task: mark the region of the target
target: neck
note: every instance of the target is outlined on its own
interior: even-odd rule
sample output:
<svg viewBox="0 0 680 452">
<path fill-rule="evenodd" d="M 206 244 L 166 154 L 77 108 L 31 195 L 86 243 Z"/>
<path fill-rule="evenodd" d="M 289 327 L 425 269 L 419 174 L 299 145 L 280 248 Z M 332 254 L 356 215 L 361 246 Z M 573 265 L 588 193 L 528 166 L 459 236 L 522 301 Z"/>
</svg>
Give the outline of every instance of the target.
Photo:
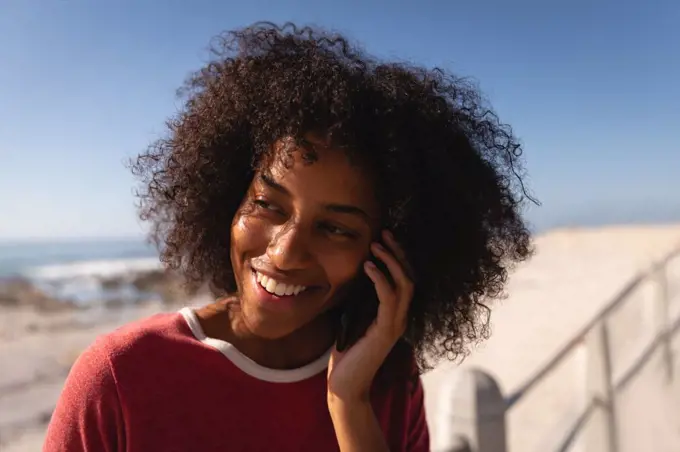
<svg viewBox="0 0 680 452">
<path fill-rule="evenodd" d="M 245 323 L 237 300 L 232 299 L 218 301 L 197 311 L 197 315 L 205 334 L 210 337 L 227 341 L 236 347 L 239 351 L 258 364 L 271 369 L 295 369 L 310 363 L 322 356 L 335 342 L 335 330 L 332 313 L 327 313 L 322 315 L 290 334 L 281 338 L 271 339 L 259 337 L 252 333 Z"/>
</svg>

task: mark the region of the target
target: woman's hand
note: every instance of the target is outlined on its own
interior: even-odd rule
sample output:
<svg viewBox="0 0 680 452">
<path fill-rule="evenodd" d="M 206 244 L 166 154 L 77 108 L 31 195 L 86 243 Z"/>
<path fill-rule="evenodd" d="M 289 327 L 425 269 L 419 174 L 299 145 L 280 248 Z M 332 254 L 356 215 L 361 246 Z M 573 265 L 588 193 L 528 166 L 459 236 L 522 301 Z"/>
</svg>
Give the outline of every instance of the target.
<svg viewBox="0 0 680 452">
<path fill-rule="evenodd" d="M 343 406 L 368 401 L 371 385 L 375 375 L 394 345 L 406 330 L 408 310 L 414 291 L 414 284 L 410 278 L 405 254 L 390 232 L 384 230 L 383 237 L 389 251 L 376 242 L 371 245 L 371 252 L 385 264 L 394 282 L 393 286 L 387 278 L 372 262 L 368 261 L 363 265 L 365 271 L 374 284 L 379 301 L 376 319 L 369 327 L 363 337 L 347 350 L 343 352 L 333 351 L 328 368 L 328 394 L 329 408 L 332 404 L 341 402 Z"/>
<path fill-rule="evenodd" d="M 371 262 L 366 262 L 364 266 L 365 271 L 374 284 L 379 301 L 376 319 L 369 327 L 364 336 L 346 351 L 340 352 L 335 349 L 331 355 L 328 370 L 328 381 L 327 394 L 328 406 L 341 452 L 373 452 L 388 451 L 388 445 L 370 402 L 370 390 L 374 377 L 395 344 L 406 330 L 408 309 L 413 295 L 413 283 L 407 273 L 408 265 L 403 251 L 390 232 L 385 231 L 383 235 L 384 241 L 390 249 L 386 250 L 380 244 L 374 243 L 370 246 L 373 254 L 385 264 L 394 282 L 393 286 L 385 275 Z"/>
</svg>

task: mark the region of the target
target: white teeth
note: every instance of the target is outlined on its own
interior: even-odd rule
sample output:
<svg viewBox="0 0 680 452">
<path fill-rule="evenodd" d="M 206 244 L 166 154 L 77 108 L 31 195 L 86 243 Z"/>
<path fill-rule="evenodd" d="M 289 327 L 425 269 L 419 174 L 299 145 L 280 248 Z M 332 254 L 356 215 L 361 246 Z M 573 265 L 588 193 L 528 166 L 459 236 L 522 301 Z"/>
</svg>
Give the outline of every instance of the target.
<svg viewBox="0 0 680 452">
<path fill-rule="evenodd" d="M 307 288 L 304 286 L 300 286 L 285 284 L 277 281 L 265 275 L 255 271 L 257 282 L 266 290 L 270 293 L 274 294 L 278 296 L 291 295 L 296 295 L 305 290 Z"/>
<path fill-rule="evenodd" d="M 267 291 L 271 293 L 275 293 L 275 290 L 277 286 L 277 282 L 274 280 L 270 278 L 267 282 L 265 286 L 264 286 Z"/>
<path fill-rule="evenodd" d="M 279 296 L 283 296 L 285 293 L 286 289 L 286 285 L 282 284 L 283 283 L 278 283 L 275 288 L 274 291 L 275 294 Z"/>
</svg>

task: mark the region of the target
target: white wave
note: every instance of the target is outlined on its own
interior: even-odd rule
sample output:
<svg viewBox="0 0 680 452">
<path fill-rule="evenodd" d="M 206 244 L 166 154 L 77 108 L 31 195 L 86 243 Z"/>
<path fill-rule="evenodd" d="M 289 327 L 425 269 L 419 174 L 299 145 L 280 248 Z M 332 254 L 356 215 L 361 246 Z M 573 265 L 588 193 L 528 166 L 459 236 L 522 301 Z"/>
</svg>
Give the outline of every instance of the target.
<svg viewBox="0 0 680 452">
<path fill-rule="evenodd" d="M 25 272 L 28 277 L 41 281 L 47 282 L 73 279 L 104 278 L 120 277 L 136 273 L 162 269 L 162 265 L 156 257 L 152 258 L 121 259 L 107 260 L 91 260 L 35 267 Z"/>
</svg>

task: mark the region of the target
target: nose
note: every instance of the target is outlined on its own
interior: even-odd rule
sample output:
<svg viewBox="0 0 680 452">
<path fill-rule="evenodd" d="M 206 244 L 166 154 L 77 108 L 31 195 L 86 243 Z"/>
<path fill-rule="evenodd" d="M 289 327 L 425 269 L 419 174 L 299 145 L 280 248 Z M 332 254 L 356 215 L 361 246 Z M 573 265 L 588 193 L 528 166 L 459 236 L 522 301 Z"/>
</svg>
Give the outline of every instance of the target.
<svg viewBox="0 0 680 452">
<path fill-rule="evenodd" d="M 282 271 L 286 271 L 301 270 L 308 266 L 311 259 L 308 240 L 303 229 L 297 224 L 290 222 L 280 226 L 273 236 L 267 248 L 267 255 L 272 264 Z"/>
</svg>

